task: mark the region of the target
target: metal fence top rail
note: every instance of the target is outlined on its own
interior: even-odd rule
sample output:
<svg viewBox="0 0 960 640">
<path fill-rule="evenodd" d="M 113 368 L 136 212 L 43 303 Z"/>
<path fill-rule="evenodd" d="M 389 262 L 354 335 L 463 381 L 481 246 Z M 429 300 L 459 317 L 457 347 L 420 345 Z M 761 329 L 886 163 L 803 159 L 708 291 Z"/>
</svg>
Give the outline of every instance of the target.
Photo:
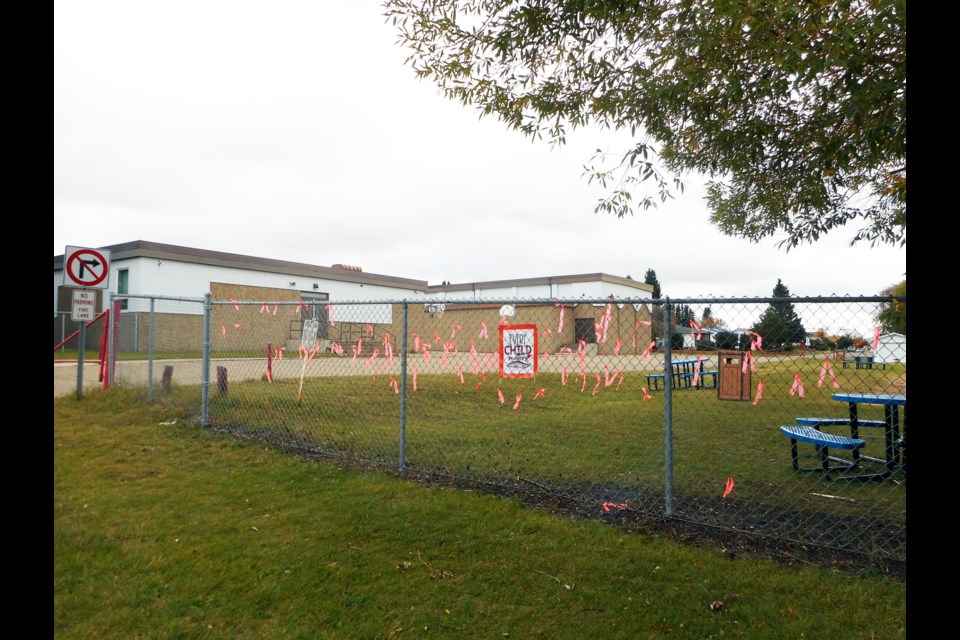
<svg viewBox="0 0 960 640">
<path fill-rule="evenodd" d="M 205 298 L 188 297 L 166 296 L 135 294 L 120 294 L 112 293 L 111 296 L 114 299 L 136 299 L 155 300 L 174 301 L 196 303 L 203 303 Z"/>
<path fill-rule="evenodd" d="M 566 298 L 562 297 L 546 298 L 519 298 L 515 296 L 492 298 L 420 298 L 416 299 L 402 298 L 367 300 L 308 300 L 315 304 L 322 303 L 332 305 L 375 305 L 390 304 L 457 305 L 552 304 L 556 303 L 601 305 L 606 304 L 646 304 L 650 305 L 722 303 L 726 304 L 749 303 L 787 303 L 889 302 L 893 300 L 906 301 L 906 297 L 874 295 L 870 296 L 811 296 L 781 297 L 738 297 L 661 298 L 657 299 L 628 297 L 605 298 Z M 213 305 L 260 305 L 264 304 L 291 305 L 303 304 L 301 300 L 264 301 L 260 300 L 212 300 Z M 187 298 L 163 298 L 158 296 L 130 295 L 115 296 L 203 302 L 203 299 Z"/>
</svg>

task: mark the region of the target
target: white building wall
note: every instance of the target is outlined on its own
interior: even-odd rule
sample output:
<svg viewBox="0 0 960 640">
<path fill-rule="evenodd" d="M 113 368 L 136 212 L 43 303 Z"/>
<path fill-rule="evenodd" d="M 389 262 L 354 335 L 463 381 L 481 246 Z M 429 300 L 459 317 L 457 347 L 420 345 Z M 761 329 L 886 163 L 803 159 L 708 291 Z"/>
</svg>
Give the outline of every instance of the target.
<svg viewBox="0 0 960 640">
<path fill-rule="evenodd" d="M 103 309 L 108 306 L 110 293 L 117 293 L 118 275 L 121 270 L 128 270 L 128 293 L 132 295 L 154 295 L 162 297 L 201 300 L 210 290 L 210 282 L 289 290 L 309 293 L 326 294 L 334 302 L 408 299 L 412 301 L 504 300 L 571 299 L 581 298 L 595 300 L 608 297 L 636 299 L 650 297 L 650 293 L 627 286 L 599 281 L 533 284 L 485 288 L 481 282 L 473 290 L 428 293 L 415 289 L 343 281 L 253 270 L 143 257 L 111 261 L 109 285 L 103 296 Z M 182 302 L 157 300 L 154 311 L 202 314 L 202 306 Z M 150 299 L 131 298 L 127 304 L 127 311 L 144 313 L 150 309 Z M 54 311 L 57 306 L 57 287 L 63 285 L 63 270 L 54 271 Z M 374 311 L 369 309 L 362 315 L 380 317 L 384 309 Z"/>
<path fill-rule="evenodd" d="M 225 267 L 139 257 L 112 261 L 109 276 L 109 288 L 105 292 L 103 306 L 108 307 L 109 292 L 117 293 L 119 271 L 128 269 L 128 292 L 132 295 L 153 295 L 163 297 L 202 299 L 210 290 L 210 282 L 302 291 L 309 293 L 326 293 L 331 301 L 352 301 L 391 300 L 418 297 L 414 291 L 404 288 L 346 282 Z M 157 300 L 154 308 L 156 312 L 196 313 L 202 315 L 202 308 L 179 302 Z M 148 299 L 133 298 L 128 301 L 128 311 L 149 311 L 150 303 Z M 54 271 L 54 311 L 57 305 L 57 287 L 63 285 L 63 270 Z M 315 282 L 319 288 L 312 288 Z"/>
<path fill-rule="evenodd" d="M 496 287 L 486 287 L 480 282 L 472 291 L 443 291 L 430 293 L 422 296 L 425 302 L 433 302 L 475 300 L 514 300 L 571 299 L 580 298 L 594 300 L 604 299 L 611 295 L 616 298 L 639 299 L 637 298 L 650 299 L 650 293 L 626 286 L 595 281 L 557 284 L 527 285 Z"/>
</svg>

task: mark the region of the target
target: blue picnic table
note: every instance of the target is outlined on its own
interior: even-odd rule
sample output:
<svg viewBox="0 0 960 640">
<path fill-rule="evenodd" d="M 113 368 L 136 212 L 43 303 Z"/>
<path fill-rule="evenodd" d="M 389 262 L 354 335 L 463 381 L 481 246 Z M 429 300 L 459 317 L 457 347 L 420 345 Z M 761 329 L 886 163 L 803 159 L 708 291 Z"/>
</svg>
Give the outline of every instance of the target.
<svg viewBox="0 0 960 640">
<path fill-rule="evenodd" d="M 708 357 L 701 358 L 688 358 L 671 361 L 671 367 L 673 383 L 673 388 L 677 389 L 693 387 L 693 379 L 697 378 L 696 389 L 706 388 L 705 380 L 709 378 L 712 382 L 711 388 L 716 387 L 718 371 L 705 371 L 710 362 Z M 658 390 L 660 382 L 664 379 L 665 375 L 661 374 L 647 374 L 648 386 L 653 390 Z M 697 362 L 701 363 L 700 375 L 696 377 Z"/>
<path fill-rule="evenodd" d="M 878 405 L 884 407 L 884 425 L 885 458 L 880 459 L 863 456 L 856 449 L 853 453 L 855 461 L 861 458 L 884 464 L 885 470 L 879 477 L 889 477 L 901 463 L 905 469 L 905 418 L 906 394 L 841 393 L 831 395 L 832 400 L 848 403 L 851 438 L 859 438 L 859 428 L 866 421 L 859 420 L 858 411 L 859 405 Z M 901 420 L 901 406 L 904 414 Z"/>
</svg>

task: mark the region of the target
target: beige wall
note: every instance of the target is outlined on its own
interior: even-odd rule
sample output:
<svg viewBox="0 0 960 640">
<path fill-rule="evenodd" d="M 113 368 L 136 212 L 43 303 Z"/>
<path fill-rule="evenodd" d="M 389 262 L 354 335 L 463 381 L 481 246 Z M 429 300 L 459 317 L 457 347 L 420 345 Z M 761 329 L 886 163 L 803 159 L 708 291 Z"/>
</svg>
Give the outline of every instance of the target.
<svg viewBox="0 0 960 640">
<path fill-rule="evenodd" d="M 287 346 L 287 340 L 299 338 L 300 314 L 296 304 L 277 305 L 262 309 L 263 302 L 300 302 L 300 292 L 282 289 L 211 283 L 211 294 L 214 301 L 236 301 L 248 304 L 217 304 L 213 306 L 211 318 L 211 340 L 214 353 L 228 351 L 261 351 L 267 348 L 268 343 L 275 347 Z M 495 353 L 499 348 L 500 304 L 448 305 L 443 313 L 427 311 L 422 303 L 408 305 L 408 350 L 414 351 L 414 333 L 436 353 L 443 349 L 443 342 L 455 341 L 458 352 L 469 351 L 471 340 L 478 352 Z M 509 324 L 535 324 L 538 328 L 540 352 L 557 353 L 564 346 L 577 350 L 575 319 L 588 318 L 594 323 L 600 323 L 606 307 L 589 304 L 563 305 L 564 320 L 562 330 L 558 332 L 560 309 L 556 305 L 534 304 L 514 304 L 515 315 L 506 319 Z M 649 310 L 643 306 L 638 312 L 631 303 L 620 307 L 611 303 L 607 341 L 590 348 L 598 355 L 613 355 L 620 337 L 620 355 L 641 354 L 652 339 Z M 393 304 L 391 323 L 374 325 L 336 321 L 325 328 L 329 340 L 339 342 L 350 356 L 352 346 L 362 339 L 362 355 L 368 356 L 377 348 L 383 356 L 385 335 L 389 335 L 395 353 L 401 350 L 403 304 Z M 155 314 L 155 351 L 198 351 L 202 345 L 202 315 Z M 141 313 L 136 322 L 130 313 L 124 316 L 125 325 L 121 330 L 121 350 L 129 350 L 136 334 L 138 351 L 147 351 L 149 336 L 149 314 Z M 487 337 L 480 337 L 482 323 L 487 325 Z M 441 342 L 434 341 L 438 334 Z"/>
<path fill-rule="evenodd" d="M 265 312 L 261 305 L 266 302 L 299 302 L 301 298 L 299 291 L 284 289 L 220 283 L 210 284 L 211 296 L 214 301 L 224 301 L 253 302 L 253 304 L 232 305 L 214 305 L 211 314 L 211 341 L 213 351 L 249 351 L 266 350 L 268 342 L 276 347 L 284 346 L 293 326 L 299 334 L 300 316 L 297 305 L 276 305 L 276 315 L 272 304 Z"/>
</svg>

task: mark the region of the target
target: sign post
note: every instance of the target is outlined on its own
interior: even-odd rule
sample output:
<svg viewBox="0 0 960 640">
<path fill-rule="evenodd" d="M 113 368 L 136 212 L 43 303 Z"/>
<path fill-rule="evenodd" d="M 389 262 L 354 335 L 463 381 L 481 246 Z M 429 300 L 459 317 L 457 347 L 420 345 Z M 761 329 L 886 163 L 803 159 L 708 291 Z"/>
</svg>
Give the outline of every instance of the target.
<svg viewBox="0 0 960 640">
<path fill-rule="evenodd" d="M 75 289 L 72 293 L 71 320 L 79 323 L 77 377 L 77 395 L 78 399 L 82 397 L 83 389 L 83 365 L 85 356 L 86 324 L 95 318 L 96 292 L 88 289 Z"/>
<path fill-rule="evenodd" d="M 77 399 L 82 398 L 83 388 L 83 364 L 85 355 L 86 323 L 93 319 L 96 312 L 95 305 L 96 299 L 95 292 L 89 289 L 107 289 L 109 285 L 110 255 L 109 250 L 67 246 L 64 255 L 64 285 L 81 288 L 73 291 L 71 310 L 71 319 L 80 323 L 78 338 Z"/>
</svg>

